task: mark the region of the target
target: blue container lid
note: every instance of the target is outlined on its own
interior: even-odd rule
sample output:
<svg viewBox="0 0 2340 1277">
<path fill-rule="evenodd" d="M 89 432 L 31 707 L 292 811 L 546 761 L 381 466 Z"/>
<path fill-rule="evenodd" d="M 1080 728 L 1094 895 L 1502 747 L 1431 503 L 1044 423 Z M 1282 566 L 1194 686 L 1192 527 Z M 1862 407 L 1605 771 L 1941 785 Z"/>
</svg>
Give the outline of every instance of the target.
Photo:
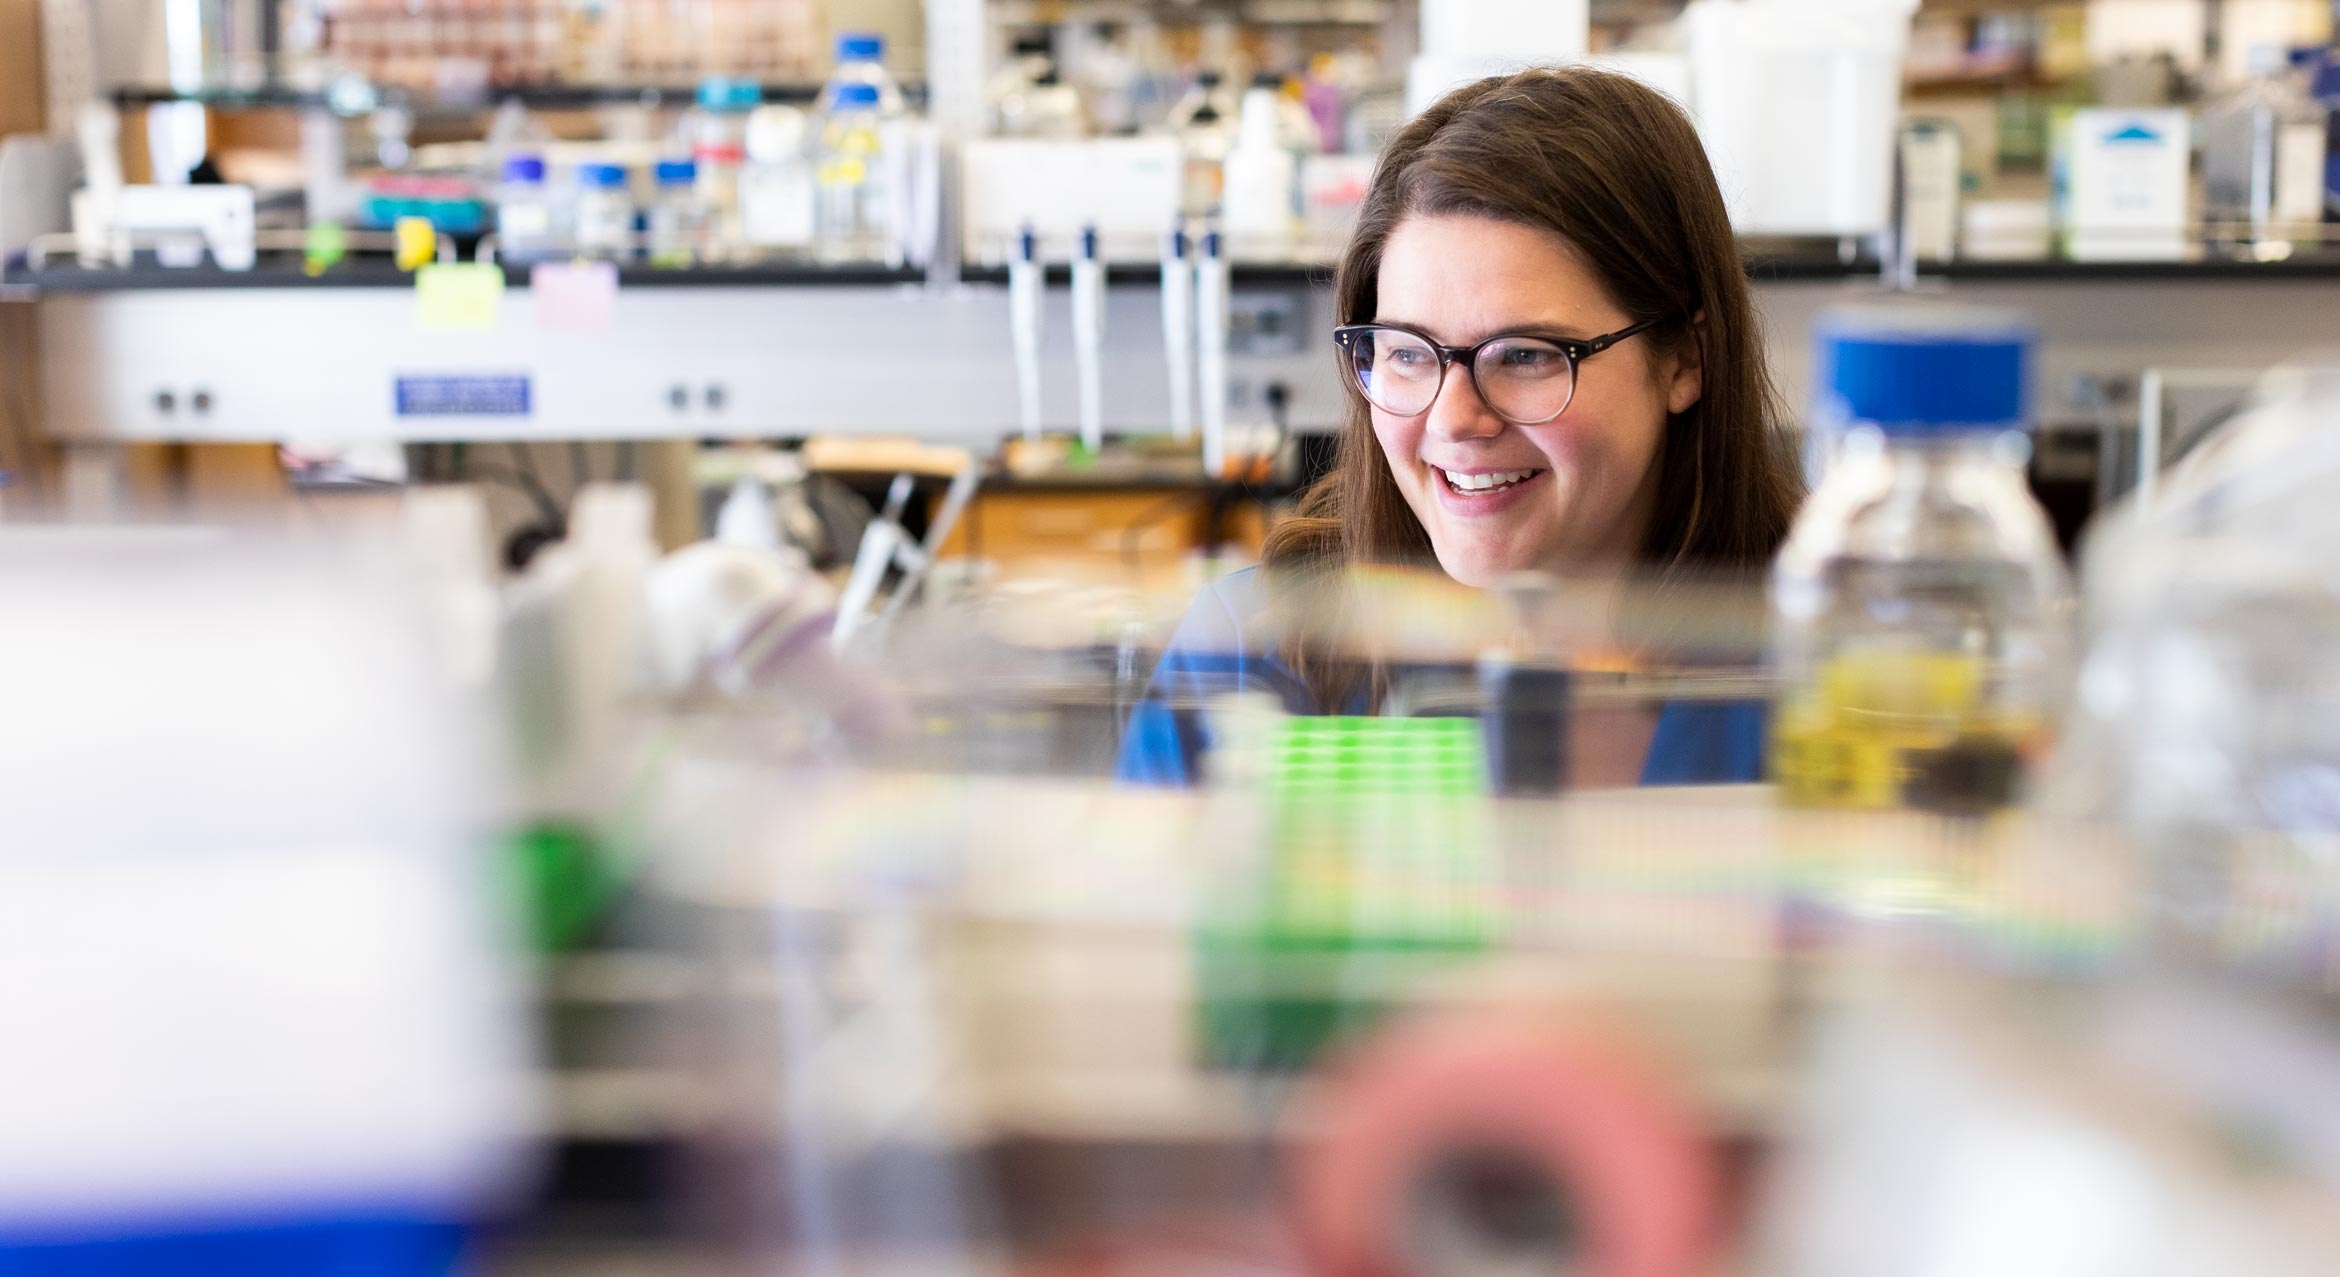
<svg viewBox="0 0 2340 1277">
<path fill-rule="evenodd" d="M 1893 437 L 1919 437 L 2023 427 L 2028 413 L 2033 327 L 2019 315 L 2001 311 L 1946 307 L 1909 309 L 1861 308 L 1826 313 L 1816 327 L 1818 376 L 1824 417 L 1875 425 Z"/>
<path fill-rule="evenodd" d="M 879 104 L 880 96 L 877 86 L 865 83 L 848 83 L 837 87 L 832 104 L 840 108 L 874 108 Z"/>
<path fill-rule="evenodd" d="M 585 163 L 578 167 L 577 174 L 580 185 L 601 188 L 623 187 L 627 181 L 627 173 L 624 166 L 613 163 Z"/>
<path fill-rule="evenodd" d="M 762 100 L 761 86 L 755 81 L 716 76 L 703 79 L 698 86 L 697 99 L 703 109 L 721 112 L 742 112 L 754 109 Z"/>
<path fill-rule="evenodd" d="M 836 57 L 839 62 L 860 61 L 881 61 L 884 54 L 884 38 L 880 34 L 868 32 L 843 32 L 838 34 L 836 41 Z"/>
<path fill-rule="evenodd" d="M 654 170 L 656 184 L 661 186 L 688 185 L 696 182 L 696 162 L 688 158 L 660 159 Z"/>
<path fill-rule="evenodd" d="M 540 183 L 545 180 L 546 170 L 545 161 L 541 156 L 533 154 L 512 154 L 505 159 L 502 170 L 503 181 L 518 183 Z"/>
</svg>

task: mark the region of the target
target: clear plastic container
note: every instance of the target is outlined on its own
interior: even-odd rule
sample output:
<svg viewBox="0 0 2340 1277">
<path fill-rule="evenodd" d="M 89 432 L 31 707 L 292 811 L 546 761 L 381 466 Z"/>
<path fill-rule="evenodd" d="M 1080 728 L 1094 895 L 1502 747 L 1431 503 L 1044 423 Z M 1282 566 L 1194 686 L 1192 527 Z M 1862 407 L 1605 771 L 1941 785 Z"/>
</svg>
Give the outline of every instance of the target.
<svg viewBox="0 0 2340 1277">
<path fill-rule="evenodd" d="M 761 87 L 752 82 L 714 77 L 700 82 L 697 107 L 687 125 L 696 175 L 697 194 L 706 218 L 704 256 L 721 259 L 742 241 L 739 192 L 741 174 L 746 158 L 746 138 L 749 116 L 761 103 Z"/>
<path fill-rule="evenodd" d="M 1822 317 L 1818 356 L 1824 395 L 1820 415 L 1843 425 L 1835 454 L 1792 529 L 1773 571 L 1774 658 L 1781 691 L 1773 722 L 1773 770 L 1785 801 L 1796 805 L 1976 813 L 2011 805 L 2027 791 L 2029 770 L 2050 743 L 2066 683 L 2070 579 L 2049 523 L 2027 485 L 2024 421 L 2032 336 L 2020 317 L 1998 312 L 1926 307 L 1851 309 Z"/>
<path fill-rule="evenodd" d="M 808 250 L 816 240 L 816 201 L 810 125 L 804 113 L 790 106 L 761 106 L 749 117 L 747 137 L 748 160 L 741 177 L 740 202 L 744 242 L 759 249 Z"/>
<path fill-rule="evenodd" d="M 891 205 L 885 187 L 884 132 L 879 89 L 866 83 L 848 83 L 837 88 L 834 108 L 822 124 L 818 178 L 818 232 L 821 255 L 830 261 L 869 262 L 888 260 L 893 256 L 893 238 L 889 215 Z"/>
<path fill-rule="evenodd" d="M 654 266 L 689 267 L 699 255 L 705 224 L 704 208 L 696 189 L 696 163 L 689 159 L 660 160 L 655 169 L 655 193 L 648 217 L 649 256 Z"/>
<path fill-rule="evenodd" d="M 546 165 L 543 156 L 531 153 L 509 155 L 502 166 L 502 179 L 497 191 L 497 234 L 499 253 L 508 260 L 536 260 L 558 253 L 563 229 L 556 202 L 546 181 Z"/>
<path fill-rule="evenodd" d="M 866 85 L 876 92 L 877 111 L 882 117 L 890 119 L 906 114 L 906 106 L 898 83 L 884 65 L 885 43 L 882 35 L 866 32 L 840 32 L 836 38 L 836 65 L 822 90 L 820 105 L 825 112 L 835 113 L 840 105 L 842 91 L 851 85 Z"/>
<path fill-rule="evenodd" d="M 578 192 L 576 201 L 574 238 L 578 251 L 584 255 L 622 258 L 630 252 L 636 210 L 625 167 L 616 163 L 597 162 L 581 164 L 577 171 Z"/>
<path fill-rule="evenodd" d="M 2251 77 L 2230 94 L 2206 109 L 2203 122 L 2203 187 L 2205 220 L 2226 224 L 2221 233 L 2261 243 L 2286 239 L 2292 234 L 2310 234 L 2323 217 L 2326 150 L 2331 115 L 2310 92 L 2304 75 L 2294 71 L 2281 47 L 2260 46 L 2251 50 Z"/>
</svg>

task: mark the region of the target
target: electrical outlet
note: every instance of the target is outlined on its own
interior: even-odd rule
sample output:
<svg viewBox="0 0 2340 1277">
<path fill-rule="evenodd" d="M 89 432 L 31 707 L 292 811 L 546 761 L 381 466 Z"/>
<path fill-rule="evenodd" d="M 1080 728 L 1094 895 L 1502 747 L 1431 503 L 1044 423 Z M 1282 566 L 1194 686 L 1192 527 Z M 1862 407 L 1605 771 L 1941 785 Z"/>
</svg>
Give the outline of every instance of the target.
<svg viewBox="0 0 2340 1277">
<path fill-rule="evenodd" d="M 1305 316 L 1309 313 L 1307 293 L 1279 290 L 1238 290 L 1230 293 L 1228 350 L 1232 355 L 1272 357 L 1297 355 L 1303 351 Z"/>
</svg>

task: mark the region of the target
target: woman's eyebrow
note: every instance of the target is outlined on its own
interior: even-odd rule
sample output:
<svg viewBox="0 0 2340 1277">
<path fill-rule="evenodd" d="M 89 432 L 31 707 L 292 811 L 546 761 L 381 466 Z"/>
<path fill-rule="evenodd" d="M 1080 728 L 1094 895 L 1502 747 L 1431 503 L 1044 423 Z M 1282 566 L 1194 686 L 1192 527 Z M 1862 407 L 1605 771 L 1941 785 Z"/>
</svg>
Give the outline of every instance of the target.
<svg viewBox="0 0 2340 1277">
<path fill-rule="evenodd" d="M 1462 341 L 1441 344 L 1469 346 L 1495 336 L 1513 334 L 1547 335 L 1582 341 L 1589 340 L 1592 334 L 1580 325 L 1550 321 L 1512 323 L 1491 327 Z M 1370 323 L 1408 329 L 1437 338 L 1430 326 L 1398 317 L 1377 315 Z"/>
</svg>

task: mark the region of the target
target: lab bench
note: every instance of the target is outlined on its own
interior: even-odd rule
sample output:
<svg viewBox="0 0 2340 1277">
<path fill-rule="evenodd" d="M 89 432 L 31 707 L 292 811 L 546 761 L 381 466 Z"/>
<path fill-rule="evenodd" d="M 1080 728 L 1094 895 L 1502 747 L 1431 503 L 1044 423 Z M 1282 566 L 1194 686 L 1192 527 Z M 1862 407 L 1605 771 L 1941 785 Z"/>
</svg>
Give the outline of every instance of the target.
<svg viewBox="0 0 2340 1277">
<path fill-rule="evenodd" d="M 541 322 L 523 271 L 509 268 L 501 309 L 489 331 L 427 330 L 418 324 L 410 277 L 377 265 L 348 263 L 316 279 L 267 261 L 253 272 L 149 268 L 94 270 L 59 264 L 0 278 L 0 293 L 36 307 L 40 419 L 58 442 L 765 438 L 830 433 L 901 434 L 988 447 L 1020 428 L 1007 299 L 997 272 L 974 266 L 945 281 L 914 270 L 786 264 L 682 270 L 622 269 L 613 317 L 604 332 L 565 332 Z M 2027 309 L 2042 331 L 2035 392 L 2040 420 L 2089 422 L 2105 415 L 2094 389 L 2133 383 L 2148 369 L 2263 368 L 2299 352 L 2340 346 L 2340 253 L 2273 262 L 1961 262 L 1925 269 L 1920 288 L 1959 302 Z M 1236 423 L 1265 421 L 1265 390 L 1281 385 L 1294 432 L 1336 429 L 1346 398 L 1320 335 L 1333 323 L 1325 263 L 1237 265 L 1230 381 Z M 1751 250 L 1750 270 L 1775 382 L 1792 413 L 1808 402 L 1811 321 L 1826 306 L 1879 294 L 1873 263 Z M 1124 435 L 1159 433 L 1170 407 L 1153 267 L 1112 269 L 1104 340 L 1105 430 Z M 1044 333 L 1044 420 L 1068 430 L 1077 417 L 1069 297 L 1052 289 Z M 400 384 L 451 392 L 410 398 L 401 412 Z"/>
</svg>

